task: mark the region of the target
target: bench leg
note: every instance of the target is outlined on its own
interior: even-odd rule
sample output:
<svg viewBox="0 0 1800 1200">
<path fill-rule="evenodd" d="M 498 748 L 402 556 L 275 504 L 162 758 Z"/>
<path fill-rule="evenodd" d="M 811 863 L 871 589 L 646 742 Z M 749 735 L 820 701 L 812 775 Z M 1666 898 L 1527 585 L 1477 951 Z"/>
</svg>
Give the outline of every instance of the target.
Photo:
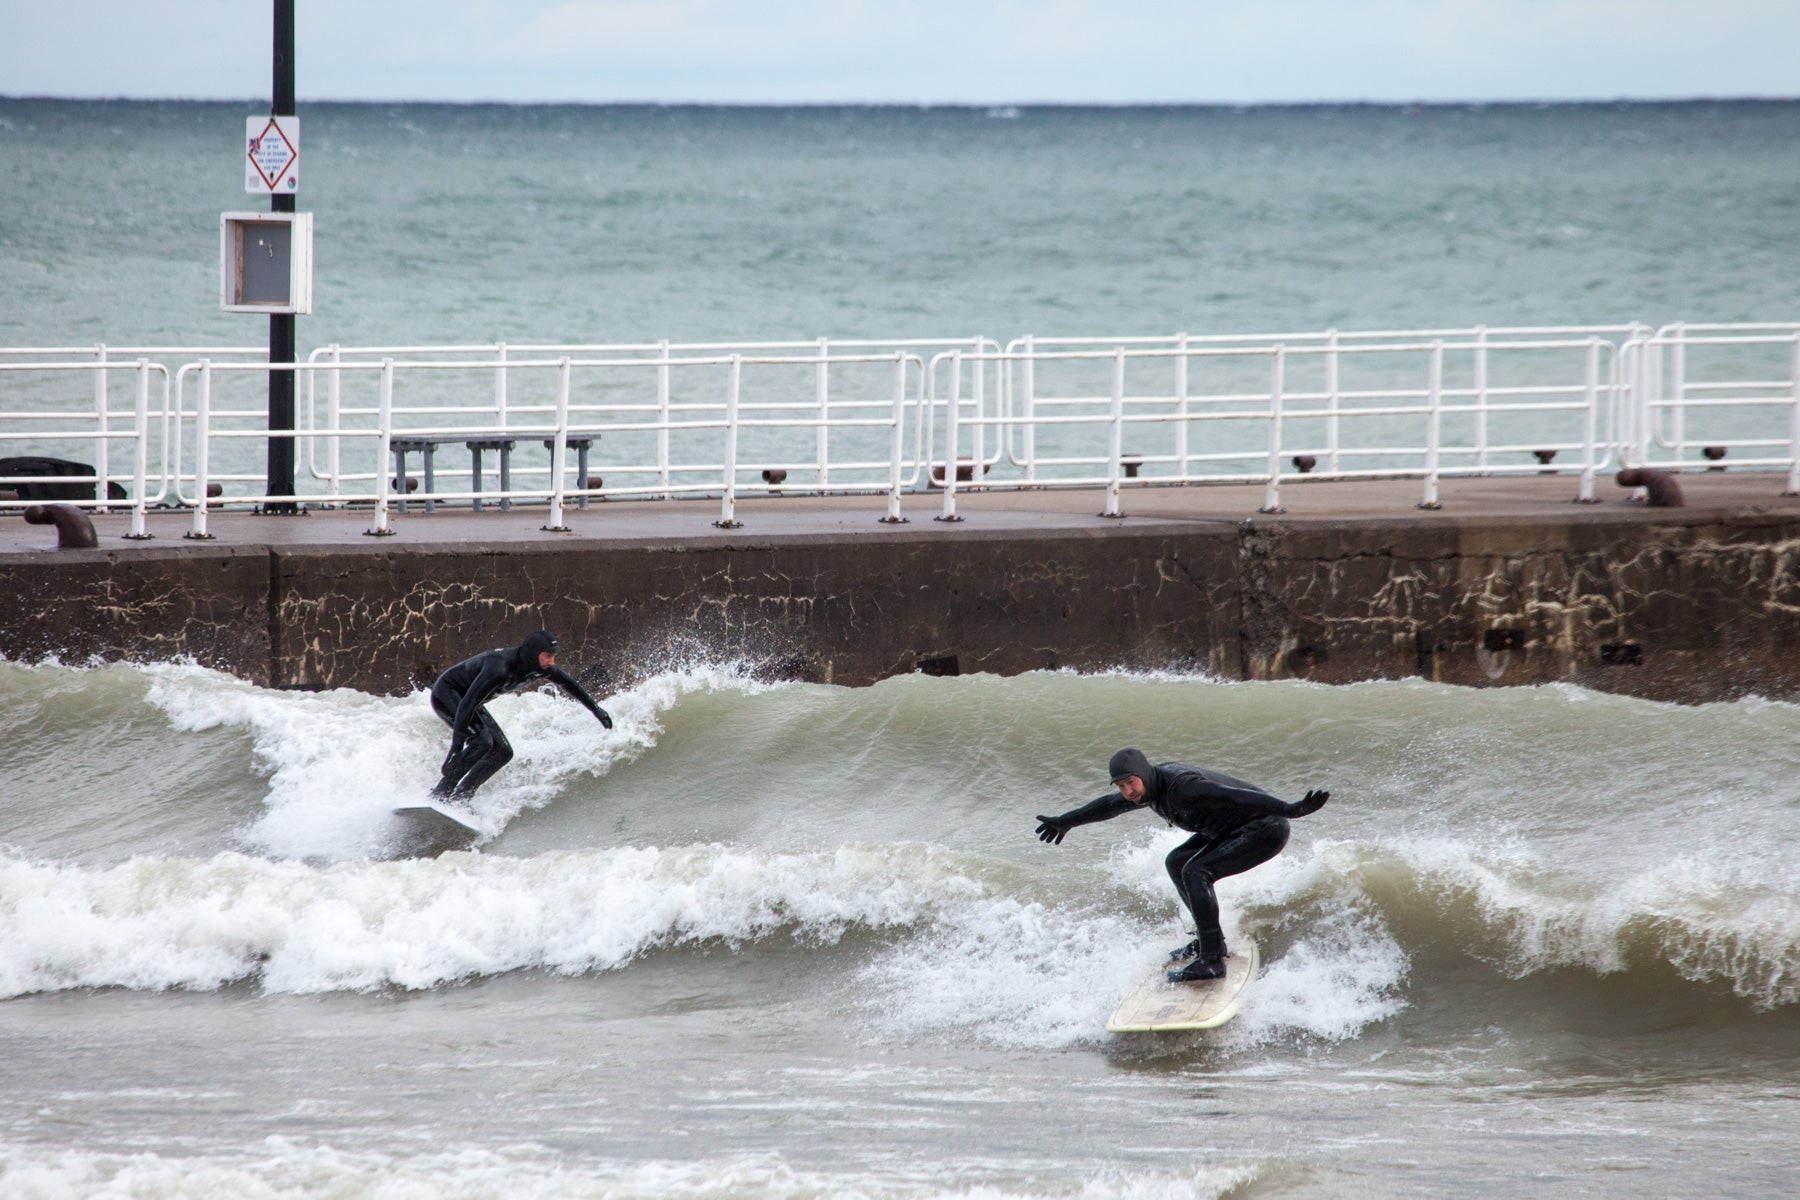
<svg viewBox="0 0 1800 1200">
<path fill-rule="evenodd" d="M 435 500 L 433 496 L 435 491 L 434 454 L 435 447 L 427 443 L 422 452 L 424 463 L 423 469 L 425 490 L 427 494 L 424 504 L 425 512 L 429 514 L 435 511 Z"/>
<path fill-rule="evenodd" d="M 476 494 L 472 500 L 472 511 L 479 512 L 483 510 L 483 503 L 479 495 L 482 489 L 482 449 L 475 447 L 471 447 L 472 463 L 472 491 Z"/>
<path fill-rule="evenodd" d="M 397 496 L 396 505 L 396 513 L 401 514 L 407 513 L 406 460 L 406 451 L 396 447 L 393 451 L 396 463 L 395 492 Z"/>
<path fill-rule="evenodd" d="M 511 490 L 510 471 L 510 450 L 503 444 L 498 450 L 499 460 L 499 483 L 502 494 L 500 505 L 501 511 L 510 511 L 513 505 L 509 494 Z"/>
</svg>

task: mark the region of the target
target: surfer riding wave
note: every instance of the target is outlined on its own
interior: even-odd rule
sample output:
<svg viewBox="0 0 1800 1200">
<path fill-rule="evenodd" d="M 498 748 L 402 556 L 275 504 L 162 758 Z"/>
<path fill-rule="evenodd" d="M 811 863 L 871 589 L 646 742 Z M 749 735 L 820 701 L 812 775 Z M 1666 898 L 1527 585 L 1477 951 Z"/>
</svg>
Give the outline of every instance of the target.
<svg viewBox="0 0 1800 1200">
<path fill-rule="evenodd" d="M 493 649 L 465 660 L 440 674 L 431 689 L 431 703 L 435 713 L 451 727 L 451 745 L 432 795 L 441 799 L 465 800 L 515 756 L 501 728 L 485 706 L 489 699 L 547 679 L 590 710 L 607 730 L 613 727 L 611 716 L 585 690 L 580 683 L 556 666 L 557 641 L 549 631 L 541 630 L 528 635 L 519 647 Z"/>
<path fill-rule="evenodd" d="M 1129 748 L 1114 753 L 1108 766 L 1116 790 L 1059 816 L 1038 816 L 1037 835 L 1046 843 L 1059 844 L 1070 829 L 1147 807 L 1172 824 L 1195 835 L 1167 855 L 1166 866 L 1179 896 L 1194 918 L 1197 938 L 1171 954 L 1171 960 L 1195 957 L 1185 968 L 1169 972 L 1171 982 L 1214 980 L 1225 976 L 1227 951 L 1213 885 L 1216 880 L 1248 870 L 1276 856 L 1289 839 L 1289 820 L 1319 811 L 1329 798 L 1328 791 L 1311 790 L 1297 803 L 1286 803 L 1260 788 L 1215 771 L 1172 762 L 1152 765 L 1140 750 Z"/>
</svg>

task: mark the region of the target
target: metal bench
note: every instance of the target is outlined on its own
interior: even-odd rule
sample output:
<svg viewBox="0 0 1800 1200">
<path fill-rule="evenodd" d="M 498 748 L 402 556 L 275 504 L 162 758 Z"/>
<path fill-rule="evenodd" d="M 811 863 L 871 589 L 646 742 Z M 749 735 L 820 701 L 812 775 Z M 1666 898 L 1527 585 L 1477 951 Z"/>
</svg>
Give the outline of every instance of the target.
<svg viewBox="0 0 1800 1200">
<path fill-rule="evenodd" d="M 514 439 L 471 437 L 461 434 L 392 436 L 390 446 L 396 462 L 396 513 L 407 512 L 406 455 L 415 452 L 422 455 L 425 497 L 423 502 L 426 513 L 435 512 L 435 479 L 434 456 L 438 446 L 461 444 L 468 448 L 472 457 L 472 509 L 480 512 L 485 502 L 481 499 L 484 451 L 497 451 L 499 458 L 500 509 L 508 512 L 513 504 L 507 495 L 511 490 L 510 457 L 517 443 Z M 585 489 L 589 450 L 597 434 L 565 438 L 565 445 L 577 449 L 579 483 Z M 543 445 L 553 451 L 555 440 L 543 439 Z M 579 508 L 587 508 L 587 496 L 579 499 Z"/>
</svg>

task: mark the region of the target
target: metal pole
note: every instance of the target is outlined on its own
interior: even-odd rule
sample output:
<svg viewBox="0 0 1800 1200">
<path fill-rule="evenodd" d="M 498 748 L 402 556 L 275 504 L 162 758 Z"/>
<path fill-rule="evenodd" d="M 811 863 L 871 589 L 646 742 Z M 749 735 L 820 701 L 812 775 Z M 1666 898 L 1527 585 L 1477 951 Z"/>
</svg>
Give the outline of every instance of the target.
<svg viewBox="0 0 1800 1200">
<path fill-rule="evenodd" d="M 1597 460 L 1598 378 L 1599 338 L 1590 336 L 1587 351 L 1585 385 L 1584 438 L 1584 461 L 1579 483 L 1577 502 L 1586 504 L 1599 503 L 1594 493 L 1594 484 Z"/>
<path fill-rule="evenodd" d="M 1784 495 L 1800 495 L 1800 336 L 1796 336 L 1793 342 L 1790 365 L 1792 398 L 1790 409 L 1790 426 L 1789 467 Z"/>
<path fill-rule="evenodd" d="M 1024 423 L 1024 479 L 1027 484 L 1035 482 L 1036 425 L 1035 420 L 1035 335 L 1026 335 L 1023 340 L 1024 358 L 1022 363 L 1023 399 L 1021 406 L 1021 416 Z"/>
<path fill-rule="evenodd" d="M 829 406 L 828 373 L 829 339 L 821 336 L 817 341 L 819 358 L 815 378 L 815 398 L 817 410 L 816 446 L 817 458 L 817 476 L 820 492 L 824 493 L 829 485 L 829 455 L 828 440 Z"/>
<path fill-rule="evenodd" d="M 384 358 L 380 377 L 375 479 L 376 485 L 373 525 L 364 531 L 366 536 L 386 537 L 394 534 L 388 523 L 389 472 L 395 469 L 389 465 L 391 457 L 392 413 L 394 366 L 392 358 Z M 404 499 L 406 484 L 404 478 L 397 480 L 401 495 Z"/>
<path fill-rule="evenodd" d="M 294 497 L 295 493 L 295 373 L 291 366 L 295 357 L 295 315 L 271 313 L 269 330 L 268 425 L 266 496 Z M 273 0 L 272 116 L 295 116 L 295 0 Z M 293 193 L 278 193 L 271 195 L 271 211 L 293 213 L 296 205 Z M 262 505 L 263 513 L 294 514 L 299 508 L 292 498 Z"/>
<path fill-rule="evenodd" d="M 895 353 L 895 369 L 890 434 L 888 505 L 886 515 L 880 520 L 886 524 L 907 523 L 907 519 L 901 515 L 901 459 L 903 451 L 905 404 L 905 380 L 906 360 L 903 350 Z"/>
<path fill-rule="evenodd" d="M 664 338 L 660 343 L 660 363 L 658 371 L 658 427 L 657 431 L 658 483 L 663 490 L 660 498 L 667 499 L 671 496 L 667 490 L 670 484 L 670 434 L 669 425 L 671 415 L 670 342 Z"/>
<path fill-rule="evenodd" d="M 1476 331 L 1476 343 L 1474 366 L 1474 385 L 1476 393 L 1476 466 L 1481 473 L 1485 473 L 1488 463 L 1489 426 L 1488 419 L 1488 358 L 1487 331 L 1485 326 L 1477 326 Z"/>
<path fill-rule="evenodd" d="M 330 437 L 327 460 L 330 492 L 336 501 L 342 496 L 341 445 L 341 413 L 342 405 L 341 382 L 341 350 L 336 343 L 330 347 L 331 372 L 329 377 L 327 426 Z"/>
<path fill-rule="evenodd" d="M 958 441 L 962 354 L 961 350 L 953 352 L 951 359 L 952 376 L 946 414 L 946 456 L 942 477 L 944 496 L 943 512 L 933 520 L 948 523 L 960 522 L 963 518 L 957 515 L 955 502 L 957 474 Z"/>
<path fill-rule="evenodd" d="M 1184 481 L 1191 471 L 1189 443 L 1189 430 L 1190 412 L 1188 334 L 1184 332 L 1177 336 L 1176 381 L 1177 412 L 1176 447 L 1179 474 Z"/>
<path fill-rule="evenodd" d="M 1266 514 L 1279 514 L 1286 511 L 1280 504 L 1280 462 L 1283 438 L 1283 420 L 1285 385 L 1285 345 L 1278 344 L 1273 348 L 1268 439 L 1267 472 L 1264 503 L 1257 511 Z"/>
<path fill-rule="evenodd" d="M 1340 472 L 1340 363 L 1338 331 L 1334 328 L 1327 332 L 1326 385 L 1328 394 L 1326 432 L 1326 442 L 1328 469 L 1333 474 Z"/>
<path fill-rule="evenodd" d="M 1098 515 L 1105 518 L 1120 518 L 1124 516 L 1119 506 L 1122 448 L 1122 431 L 1124 392 L 1125 350 L 1121 347 L 1114 350 L 1110 404 L 1108 468 L 1104 510 Z"/>
<path fill-rule="evenodd" d="M 131 540 L 148 540 L 153 536 L 146 530 L 146 489 L 149 425 L 148 399 L 149 395 L 149 364 L 147 359 L 139 358 L 137 362 L 135 398 L 135 431 L 133 495 L 130 530 L 124 537 Z"/>
<path fill-rule="evenodd" d="M 195 486 L 195 504 L 194 527 L 183 536 L 195 540 L 211 540 L 212 536 L 207 529 L 207 507 L 209 483 L 210 409 L 210 390 L 212 365 L 209 359 L 202 359 L 201 364 L 197 424 Z"/>
<path fill-rule="evenodd" d="M 94 397 L 98 432 L 95 467 L 97 511 L 105 511 L 109 495 L 108 483 L 109 469 L 109 445 L 107 352 L 103 344 L 99 347 L 98 362 L 94 383 Z"/>
<path fill-rule="evenodd" d="M 1428 510 L 1441 509 L 1438 493 L 1438 477 L 1440 462 L 1443 342 L 1435 342 L 1433 346 L 1429 363 L 1429 407 L 1427 417 L 1426 471 L 1422 498 L 1416 507 Z"/>
<path fill-rule="evenodd" d="M 552 447 L 552 486 L 550 522 L 542 528 L 550 532 L 570 532 L 564 521 L 564 499 L 571 370 L 571 360 L 565 357 L 560 360 L 556 412 L 556 429 Z M 585 481 L 579 481 L 582 488 L 587 487 Z"/>
<path fill-rule="evenodd" d="M 742 526 L 735 518 L 735 478 L 737 466 L 738 431 L 741 384 L 741 356 L 733 353 L 729 363 L 724 456 L 724 487 L 720 519 L 713 524 L 721 529 L 736 529 Z"/>
</svg>

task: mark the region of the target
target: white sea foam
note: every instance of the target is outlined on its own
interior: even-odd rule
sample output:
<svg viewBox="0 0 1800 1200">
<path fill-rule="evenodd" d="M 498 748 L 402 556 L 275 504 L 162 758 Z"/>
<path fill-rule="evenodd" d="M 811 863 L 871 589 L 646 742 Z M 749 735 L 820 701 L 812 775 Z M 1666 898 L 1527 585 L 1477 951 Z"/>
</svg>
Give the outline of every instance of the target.
<svg viewBox="0 0 1800 1200">
<path fill-rule="evenodd" d="M 241 835 L 247 847 L 282 857 L 335 861 L 382 856 L 397 834 L 392 808 L 424 802 L 437 776 L 449 737 L 423 691 L 396 699 L 343 690 L 314 694 L 272 691 L 196 666 L 147 667 L 154 680 L 147 697 L 181 732 L 224 727 L 242 729 L 251 737 L 258 763 L 269 775 L 266 813 Z M 690 693 L 728 687 L 752 693 L 762 687 L 732 666 L 693 666 L 653 677 L 633 689 L 604 698 L 615 728 L 604 731 L 587 711 L 558 694 L 535 692 L 497 698 L 489 706 L 514 745 L 516 759 L 473 798 L 473 823 L 491 838 L 522 811 L 544 805 L 580 776 L 599 777 L 653 745 L 661 732 L 660 716 Z"/>
<path fill-rule="evenodd" d="M 984 891 L 952 855 L 924 848 L 902 858 L 892 846 L 848 847 L 802 855 L 698 845 L 673 849 L 641 848 L 554 853 L 523 860 L 456 853 L 433 860 L 315 865 L 226 853 L 203 861 L 142 857 L 103 870 L 0 858 L 0 996 L 79 987 L 214 988 L 253 977 L 270 992 L 297 993 L 390 986 L 416 988 L 527 967 L 573 973 L 617 967 L 656 947 L 718 939 L 739 943 L 784 931 L 819 941 L 834 941 L 853 925 L 882 930 L 940 918 Z"/>
<path fill-rule="evenodd" d="M 1069 1173 L 1052 1169 L 1007 1172 L 993 1180 L 971 1183 L 955 1163 L 939 1164 L 940 1179 L 915 1174 L 899 1179 L 797 1169 L 775 1154 L 745 1155 L 715 1160 L 580 1163 L 523 1148 L 513 1153 L 481 1149 L 412 1156 L 305 1146 L 286 1138 L 269 1137 L 251 1154 L 205 1156 L 103 1153 L 0 1146 L 0 1195 L 19 1200 L 66 1200 L 102 1196 L 119 1200 L 213 1200 L 225 1196 L 259 1200 L 299 1200 L 306 1197 L 378 1196 L 392 1200 L 429 1197 L 439 1200 L 725 1200 L 1032 1200 L 1037 1197 L 1076 1197 L 1080 1200 L 1216 1200 L 1254 1181 L 1260 1173 L 1255 1165 L 1210 1165 L 1184 1174 L 1132 1171 Z"/>
</svg>

